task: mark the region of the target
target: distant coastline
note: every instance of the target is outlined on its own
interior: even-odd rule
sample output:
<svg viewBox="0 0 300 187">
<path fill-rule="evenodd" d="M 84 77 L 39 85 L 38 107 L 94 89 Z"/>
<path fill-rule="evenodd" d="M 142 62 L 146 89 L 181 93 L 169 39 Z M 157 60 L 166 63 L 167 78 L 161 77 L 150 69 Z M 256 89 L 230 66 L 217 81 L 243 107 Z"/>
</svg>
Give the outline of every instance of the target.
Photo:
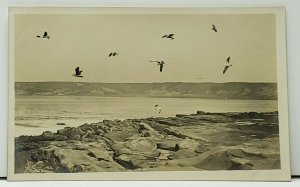
<svg viewBox="0 0 300 187">
<path fill-rule="evenodd" d="M 113 97 L 150 97 L 173 98 L 195 98 L 228 99 L 238 99 L 261 100 L 277 100 L 277 83 L 259 83 L 239 82 L 217 83 L 168 82 L 162 83 L 103 83 L 81 82 L 15 82 L 15 90 L 16 96 L 90 96 Z"/>
</svg>

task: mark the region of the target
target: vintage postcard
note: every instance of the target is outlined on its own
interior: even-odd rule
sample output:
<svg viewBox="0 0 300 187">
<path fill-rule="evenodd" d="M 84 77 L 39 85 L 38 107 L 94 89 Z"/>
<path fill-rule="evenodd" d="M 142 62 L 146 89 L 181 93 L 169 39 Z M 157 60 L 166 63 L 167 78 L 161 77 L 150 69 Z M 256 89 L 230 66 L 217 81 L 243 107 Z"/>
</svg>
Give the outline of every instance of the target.
<svg viewBox="0 0 300 187">
<path fill-rule="evenodd" d="M 285 24 L 285 8 L 10 8 L 9 13 L 9 147 L 8 180 L 239 180 L 290 181 L 290 176 L 287 89 Z"/>
</svg>

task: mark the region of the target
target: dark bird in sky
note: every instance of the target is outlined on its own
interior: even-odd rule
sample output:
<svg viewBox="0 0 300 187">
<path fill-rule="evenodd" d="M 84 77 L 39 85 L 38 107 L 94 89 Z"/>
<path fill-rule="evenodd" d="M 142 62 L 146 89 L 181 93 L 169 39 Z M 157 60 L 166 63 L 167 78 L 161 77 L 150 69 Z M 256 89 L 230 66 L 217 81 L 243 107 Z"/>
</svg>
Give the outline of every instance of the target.
<svg viewBox="0 0 300 187">
<path fill-rule="evenodd" d="M 215 25 L 212 25 L 212 29 L 210 30 L 215 30 L 213 31 L 217 32 L 217 27 L 216 29 Z"/>
<path fill-rule="evenodd" d="M 80 74 L 83 72 L 79 70 L 79 68 L 78 66 L 75 70 L 75 74 L 72 76 L 78 77 L 82 77 L 80 78 L 84 77 Z"/>
<path fill-rule="evenodd" d="M 118 55 L 119 54 L 115 52 L 111 52 L 109 55 L 109 57 Z"/>
<path fill-rule="evenodd" d="M 158 66 L 159 64 L 160 68 L 160 72 L 162 72 L 164 64 L 165 64 L 164 61 L 151 61 L 150 59 L 150 62 L 156 62 Z"/>
<path fill-rule="evenodd" d="M 174 39 L 173 35 L 174 37 L 174 34 L 168 34 L 170 35 L 165 35 L 161 38 L 168 38 L 172 40 Z"/>
<path fill-rule="evenodd" d="M 226 61 L 226 62 L 225 66 L 223 70 L 223 74 L 225 74 L 225 73 L 230 66 L 232 66 L 232 64 L 230 62 L 230 57 L 228 57 Z"/>
<path fill-rule="evenodd" d="M 229 63 L 230 61 L 230 57 L 228 57 L 226 61 L 227 62 Z"/>
<path fill-rule="evenodd" d="M 43 36 L 39 36 L 39 35 L 36 37 L 41 38 L 45 38 L 50 39 L 50 37 L 47 32 L 46 33 L 45 31 Z"/>
</svg>

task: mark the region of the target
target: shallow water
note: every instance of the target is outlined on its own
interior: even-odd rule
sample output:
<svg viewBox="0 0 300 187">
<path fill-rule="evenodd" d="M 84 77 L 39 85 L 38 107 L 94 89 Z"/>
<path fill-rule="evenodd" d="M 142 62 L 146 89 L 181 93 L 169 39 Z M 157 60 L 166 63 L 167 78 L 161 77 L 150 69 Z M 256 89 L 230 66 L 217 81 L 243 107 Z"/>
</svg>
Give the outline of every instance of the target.
<svg viewBox="0 0 300 187">
<path fill-rule="evenodd" d="M 46 130 L 55 131 L 69 125 L 73 127 L 88 123 L 98 122 L 107 119 L 121 119 L 136 118 L 159 117 L 157 116 L 166 117 L 174 116 L 177 114 L 189 114 L 196 113 L 197 110 L 208 112 L 248 112 L 252 111 L 257 112 L 264 112 L 277 111 L 277 100 L 243 100 L 221 99 L 180 98 L 149 98 L 127 97 L 108 97 L 82 96 L 78 97 L 72 96 L 17 96 L 15 108 L 16 122 L 15 135 L 35 135 L 40 134 Z M 153 107 L 158 104 L 162 110 L 161 114 Z M 65 126 L 57 125 L 57 123 L 65 123 Z"/>
</svg>

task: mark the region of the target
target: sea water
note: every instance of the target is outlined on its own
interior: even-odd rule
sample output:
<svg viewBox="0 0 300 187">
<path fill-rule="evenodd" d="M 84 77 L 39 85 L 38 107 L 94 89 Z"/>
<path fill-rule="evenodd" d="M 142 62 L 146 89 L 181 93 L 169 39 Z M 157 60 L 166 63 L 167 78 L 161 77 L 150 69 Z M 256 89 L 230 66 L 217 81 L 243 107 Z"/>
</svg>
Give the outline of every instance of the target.
<svg viewBox="0 0 300 187">
<path fill-rule="evenodd" d="M 106 97 L 84 96 L 77 97 L 73 96 L 17 96 L 15 104 L 15 136 L 26 135 L 37 135 L 47 130 L 54 131 L 63 128 L 67 126 L 74 127 L 87 123 L 96 123 L 108 118 L 109 120 L 118 119 L 122 120 L 127 119 L 155 117 L 171 117 L 177 114 L 192 114 L 197 112 L 195 111 L 216 112 L 268 112 L 277 111 L 277 100 L 249 100 L 227 99 L 213 99 L 191 98 L 152 98 L 130 97 Z M 155 109 L 155 105 L 159 105 L 162 110 L 160 114 Z M 57 125 L 57 123 L 64 123 L 65 125 Z"/>
</svg>

